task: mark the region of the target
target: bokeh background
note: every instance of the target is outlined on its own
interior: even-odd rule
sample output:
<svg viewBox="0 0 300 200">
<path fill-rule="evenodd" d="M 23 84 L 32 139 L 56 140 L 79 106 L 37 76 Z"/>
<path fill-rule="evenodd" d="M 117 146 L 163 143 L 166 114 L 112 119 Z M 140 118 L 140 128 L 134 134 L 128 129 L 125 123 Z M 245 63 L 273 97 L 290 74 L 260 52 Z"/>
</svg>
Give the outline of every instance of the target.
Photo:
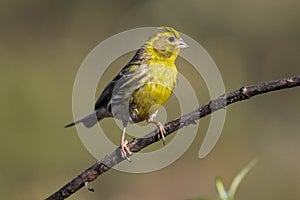
<svg viewBox="0 0 300 200">
<path fill-rule="evenodd" d="M 1 94 L 0 129 L 1 134 L 0 193 L 1 199 L 44 199 L 96 161 L 83 146 L 74 128 L 64 129 L 64 125 L 72 120 L 72 90 L 75 77 L 81 63 L 88 53 L 99 43 L 109 37 L 127 29 L 150 26 L 171 26 L 197 40 L 209 53 L 216 63 L 223 77 L 227 91 L 237 90 L 241 86 L 300 74 L 300 2 L 296 0 L 277 1 L 269 0 L 238 1 L 234 0 L 218 1 L 214 0 L 158 1 L 133 1 L 85 1 L 81 0 L 65 1 L 50 0 L 36 1 L 0 0 L 0 90 Z M 300 182 L 300 136 L 299 113 L 300 92 L 299 87 L 262 95 L 228 107 L 226 122 L 220 139 L 211 153 L 203 160 L 198 159 L 198 152 L 210 118 L 201 120 L 197 138 L 185 154 L 173 164 L 161 170 L 145 174 L 129 174 L 111 170 L 90 185 L 97 191 L 93 193 L 83 189 L 69 199 L 184 199 L 207 196 L 216 197 L 214 182 L 216 176 L 221 175 L 228 186 L 233 178 L 245 164 L 255 157 L 259 157 L 259 162 L 241 183 L 236 198 L 245 200 L 260 199 L 268 200 L 281 199 L 295 200 L 299 198 Z M 209 99 L 207 90 L 202 78 L 180 66 L 180 70 L 189 75 L 199 98 L 199 103 L 204 105 Z M 99 85 L 99 92 L 121 67 L 107 72 L 106 76 Z M 172 101 L 165 106 L 172 110 Z M 121 136 L 115 133 L 117 139 Z M 108 120 L 104 124 L 112 123 Z"/>
</svg>

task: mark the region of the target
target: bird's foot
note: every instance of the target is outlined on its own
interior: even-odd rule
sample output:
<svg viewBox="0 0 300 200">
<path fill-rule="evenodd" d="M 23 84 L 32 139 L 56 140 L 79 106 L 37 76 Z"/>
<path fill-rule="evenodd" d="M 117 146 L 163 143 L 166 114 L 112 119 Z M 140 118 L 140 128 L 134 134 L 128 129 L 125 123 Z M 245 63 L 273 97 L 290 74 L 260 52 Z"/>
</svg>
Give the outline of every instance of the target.
<svg viewBox="0 0 300 200">
<path fill-rule="evenodd" d="M 166 131 L 163 124 L 159 122 L 156 123 L 156 124 L 159 130 L 161 138 L 162 140 L 164 146 L 165 144 L 165 139 Z"/>
<path fill-rule="evenodd" d="M 121 149 L 121 153 L 122 157 L 128 161 L 131 161 L 129 157 L 127 156 L 129 155 L 133 154 L 132 153 L 127 145 L 128 143 L 128 141 L 126 140 L 122 141 L 121 141 L 120 147 Z"/>
<path fill-rule="evenodd" d="M 159 131 L 159 134 L 162 140 L 164 146 L 165 144 L 165 139 L 166 131 L 163 124 L 159 122 L 153 121 L 154 120 L 150 118 L 148 121 L 148 123 L 152 123 L 156 125 Z"/>
</svg>

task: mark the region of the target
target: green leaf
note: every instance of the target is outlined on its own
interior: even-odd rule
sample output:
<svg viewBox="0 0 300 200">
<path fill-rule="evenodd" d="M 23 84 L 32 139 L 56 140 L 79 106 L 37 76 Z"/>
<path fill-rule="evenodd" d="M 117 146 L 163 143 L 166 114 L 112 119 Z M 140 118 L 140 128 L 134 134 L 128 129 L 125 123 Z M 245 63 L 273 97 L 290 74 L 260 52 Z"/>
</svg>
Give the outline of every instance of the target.
<svg viewBox="0 0 300 200">
<path fill-rule="evenodd" d="M 221 200 L 227 200 L 227 198 L 228 196 L 226 191 L 222 180 L 221 177 L 217 177 L 216 180 L 216 186 L 217 192 Z"/>
<path fill-rule="evenodd" d="M 234 196 L 239 185 L 241 181 L 245 176 L 254 166 L 257 162 L 258 159 L 254 159 L 248 163 L 233 180 L 229 190 L 229 195 L 232 200 L 234 199 Z"/>
</svg>

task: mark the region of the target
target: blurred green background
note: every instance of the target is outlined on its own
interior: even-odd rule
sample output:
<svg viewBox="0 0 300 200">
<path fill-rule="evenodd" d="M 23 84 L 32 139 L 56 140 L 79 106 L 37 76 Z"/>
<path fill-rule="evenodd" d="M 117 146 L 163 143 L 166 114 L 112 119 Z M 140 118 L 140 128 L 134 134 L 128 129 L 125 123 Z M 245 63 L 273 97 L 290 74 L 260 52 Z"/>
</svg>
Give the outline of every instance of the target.
<svg viewBox="0 0 300 200">
<path fill-rule="evenodd" d="M 72 91 L 74 79 L 81 63 L 88 53 L 99 43 L 109 37 L 122 31 L 137 27 L 156 26 L 171 26 L 194 38 L 205 48 L 215 61 L 223 77 L 227 91 L 237 90 L 241 86 L 300 74 L 300 0 L 275 1 L 271 0 L 237 1 L 196 0 L 176 1 L 167 0 L 139 1 L 135 0 L 125 1 L 60 1 L 54 0 L 32 1 L 0 0 L 0 81 L 1 103 L 0 126 L 1 136 L 0 193 L 1 199 L 44 199 L 96 161 L 83 146 L 74 128 L 64 129 L 64 125 L 72 120 Z M 111 170 L 90 185 L 97 191 L 93 193 L 83 189 L 69 199 L 183 199 L 202 196 L 215 197 L 214 178 L 220 174 L 228 185 L 231 180 L 249 160 L 257 156 L 261 159 L 243 181 L 237 193 L 236 199 L 250 200 L 255 199 L 273 200 L 278 199 L 295 200 L 299 198 L 300 180 L 300 138 L 299 113 L 300 88 L 293 88 L 263 95 L 228 107 L 226 122 L 220 139 L 211 153 L 203 160 L 198 159 L 198 152 L 209 121 L 209 117 L 200 121 L 200 126 L 197 138 L 185 154 L 173 164 L 161 170 L 145 174 L 128 174 Z M 191 81 L 199 92 L 200 104 L 206 103 L 209 99 L 206 87 L 201 79 L 185 70 L 185 74 L 191 74 Z M 111 71 L 99 86 L 101 90 L 117 71 Z M 170 102 L 166 107 L 173 108 Z"/>
</svg>

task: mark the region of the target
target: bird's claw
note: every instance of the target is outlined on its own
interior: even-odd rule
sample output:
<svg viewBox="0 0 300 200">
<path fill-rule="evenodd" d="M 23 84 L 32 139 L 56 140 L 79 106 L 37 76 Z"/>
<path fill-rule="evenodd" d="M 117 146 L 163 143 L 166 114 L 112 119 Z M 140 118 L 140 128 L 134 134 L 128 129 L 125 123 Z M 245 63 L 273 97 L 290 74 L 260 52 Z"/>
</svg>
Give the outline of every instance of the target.
<svg viewBox="0 0 300 200">
<path fill-rule="evenodd" d="M 132 153 L 127 145 L 128 143 L 128 142 L 126 139 L 125 141 L 121 141 L 120 147 L 121 149 L 121 153 L 122 157 L 128 161 L 131 161 L 129 157 L 128 158 L 127 154 L 132 155 Z"/>
<path fill-rule="evenodd" d="M 159 131 L 159 134 L 162 140 L 164 146 L 165 144 L 165 139 L 166 131 L 163 124 L 159 122 L 154 121 L 152 118 L 149 118 L 148 121 L 148 123 L 152 123 L 156 125 Z"/>
<path fill-rule="evenodd" d="M 159 130 L 159 133 L 161 134 L 159 134 L 162 140 L 164 146 L 165 144 L 165 139 L 166 131 L 163 124 L 159 122 L 156 123 L 156 124 Z"/>
</svg>

